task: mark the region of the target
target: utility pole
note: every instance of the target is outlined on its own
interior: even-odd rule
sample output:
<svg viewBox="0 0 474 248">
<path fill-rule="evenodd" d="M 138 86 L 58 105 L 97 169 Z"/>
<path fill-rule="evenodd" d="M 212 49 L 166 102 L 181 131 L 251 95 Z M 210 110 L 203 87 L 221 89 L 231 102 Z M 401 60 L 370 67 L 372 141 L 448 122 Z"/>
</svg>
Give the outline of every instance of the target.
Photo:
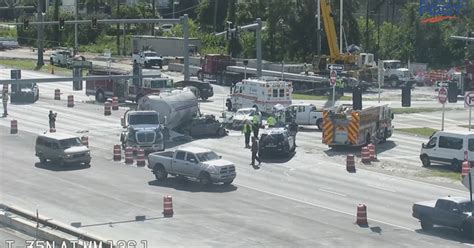
<svg viewBox="0 0 474 248">
<path fill-rule="evenodd" d="M 74 24 L 75 34 L 75 43 L 73 51 L 73 54 L 76 55 L 78 51 L 78 23 Z M 78 18 L 78 1 L 80 0 L 75 0 L 75 19 L 77 22 Z"/>
<path fill-rule="evenodd" d="M 257 49 L 256 53 L 257 65 L 257 78 L 260 78 L 262 75 L 262 44 L 261 37 L 262 23 L 260 18 L 257 18 L 257 26 L 258 24 L 256 31 L 256 43 Z"/>
<path fill-rule="evenodd" d="M 156 18 L 155 13 L 155 8 L 156 0 L 152 0 L 152 18 Z M 151 35 L 155 36 L 155 25 L 156 24 L 152 23 L 152 30 Z"/>
<path fill-rule="evenodd" d="M 321 0 L 317 0 L 317 35 L 317 52 L 318 56 L 321 56 L 321 16 L 320 18 L 321 12 Z"/>
<path fill-rule="evenodd" d="M 184 80 L 190 80 L 189 69 L 189 29 L 188 16 L 189 15 L 185 14 L 184 15 L 181 20 L 182 20 L 183 24 L 183 40 L 184 46 L 183 50 L 184 60 Z"/>
<path fill-rule="evenodd" d="M 217 32 L 217 14 L 218 4 L 218 0 L 214 0 L 214 15 L 213 20 L 214 32 Z"/>
<path fill-rule="evenodd" d="M 117 51 L 117 55 L 120 55 L 120 23 L 117 23 L 117 28 L 116 35 L 117 35 L 116 39 Z M 116 9 L 117 14 L 116 18 L 120 18 L 120 0 L 117 0 L 117 11 Z"/>
<path fill-rule="evenodd" d="M 340 36 L 339 40 L 340 52 L 342 55 L 343 51 L 343 0 L 340 0 L 340 31 L 339 29 Z"/>
<path fill-rule="evenodd" d="M 37 67 L 40 67 L 44 65 L 43 54 L 43 25 L 39 24 L 37 28 L 37 57 L 38 55 L 37 62 Z M 42 5 L 46 3 L 40 0 L 38 1 L 37 12 L 37 21 L 39 22 L 43 22 L 43 20 Z"/>
</svg>

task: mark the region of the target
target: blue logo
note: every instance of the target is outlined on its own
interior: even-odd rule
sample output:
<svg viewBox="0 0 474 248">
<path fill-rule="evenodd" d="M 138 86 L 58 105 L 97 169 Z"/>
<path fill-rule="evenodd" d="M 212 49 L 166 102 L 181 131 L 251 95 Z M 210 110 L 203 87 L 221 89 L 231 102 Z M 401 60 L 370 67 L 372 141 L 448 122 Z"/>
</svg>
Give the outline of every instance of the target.
<svg viewBox="0 0 474 248">
<path fill-rule="evenodd" d="M 468 1 L 462 0 L 420 0 L 420 4 L 419 11 L 421 17 L 425 14 L 428 14 L 433 17 L 438 16 L 453 16 L 460 15 L 463 9 L 468 6 Z"/>
</svg>

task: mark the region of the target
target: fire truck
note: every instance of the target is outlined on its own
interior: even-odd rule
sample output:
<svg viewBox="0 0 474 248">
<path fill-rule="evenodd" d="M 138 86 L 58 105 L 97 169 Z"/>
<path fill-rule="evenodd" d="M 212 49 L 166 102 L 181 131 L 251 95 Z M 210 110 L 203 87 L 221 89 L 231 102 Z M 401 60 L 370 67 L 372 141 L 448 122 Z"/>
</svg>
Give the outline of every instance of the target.
<svg viewBox="0 0 474 248">
<path fill-rule="evenodd" d="M 114 96 L 118 97 L 120 101 L 128 100 L 137 102 L 142 97 L 149 94 L 157 94 L 166 88 L 172 88 L 173 80 L 165 77 L 158 78 L 145 78 L 137 84 L 133 84 L 133 80 L 114 80 L 110 79 L 102 80 L 86 80 L 86 96 L 95 96 L 95 100 L 98 102 L 105 102 L 107 98 L 110 98 Z M 89 75 L 128 75 L 131 73 L 123 70 L 94 68 L 89 71 Z"/>
<path fill-rule="evenodd" d="M 292 82 L 284 81 L 274 78 L 267 78 L 263 77 L 259 79 L 245 79 L 240 82 L 235 84 L 231 89 L 230 97 L 226 100 L 226 104 L 228 111 L 234 111 L 241 108 L 257 107 L 261 112 L 268 113 L 272 113 L 274 105 L 280 104 L 287 108 L 292 102 Z"/>
<path fill-rule="evenodd" d="M 393 130 L 392 121 L 394 117 L 389 105 L 380 105 L 368 107 L 361 110 L 353 110 L 352 105 L 348 104 L 344 104 L 333 108 L 324 110 L 323 115 L 323 143 L 330 147 L 341 146 L 362 146 L 371 143 L 377 143 L 384 141 L 392 135 Z"/>
</svg>

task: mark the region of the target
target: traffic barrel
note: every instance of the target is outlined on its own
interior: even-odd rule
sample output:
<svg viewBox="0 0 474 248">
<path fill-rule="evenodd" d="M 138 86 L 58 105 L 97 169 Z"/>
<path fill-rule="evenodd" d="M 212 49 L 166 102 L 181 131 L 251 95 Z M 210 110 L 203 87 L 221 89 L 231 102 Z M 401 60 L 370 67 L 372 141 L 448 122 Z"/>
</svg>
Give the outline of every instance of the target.
<svg viewBox="0 0 474 248">
<path fill-rule="evenodd" d="M 74 96 L 72 95 L 68 95 L 67 107 L 74 107 Z"/>
<path fill-rule="evenodd" d="M 83 145 L 87 147 L 89 147 L 88 136 L 82 136 L 81 139 Z"/>
<path fill-rule="evenodd" d="M 138 148 L 137 151 L 137 166 L 141 167 L 145 166 L 145 153 L 143 148 Z"/>
<path fill-rule="evenodd" d="M 163 216 L 166 217 L 173 217 L 174 212 L 173 211 L 172 197 L 168 195 L 163 197 Z"/>
<path fill-rule="evenodd" d="M 131 147 L 126 147 L 125 150 L 125 163 L 128 164 L 133 164 L 133 148 Z"/>
<path fill-rule="evenodd" d="M 107 115 L 111 115 L 111 106 L 109 102 L 106 102 L 104 105 L 104 115 L 109 116 Z"/>
<path fill-rule="evenodd" d="M 60 100 L 60 89 L 55 89 L 54 94 L 54 100 Z"/>
<path fill-rule="evenodd" d="M 463 160 L 462 166 L 462 170 L 461 174 L 463 177 L 468 175 L 470 171 L 471 167 L 470 162 L 466 160 L 464 162 Z"/>
<path fill-rule="evenodd" d="M 357 215 L 356 224 L 360 226 L 366 226 L 368 225 L 367 216 L 367 209 L 366 205 L 362 204 L 359 204 L 357 207 Z"/>
<path fill-rule="evenodd" d="M 370 164 L 370 154 L 369 149 L 366 145 L 366 147 L 362 147 L 361 156 L 362 158 L 362 162 L 366 164 Z"/>
<path fill-rule="evenodd" d="M 354 172 L 356 171 L 355 164 L 354 155 L 352 154 L 348 154 L 346 157 L 346 170 L 349 172 Z"/>
<path fill-rule="evenodd" d="M 114 145 L 113 154 L 113 160 L 116 161 L 120 161 L 121 159 L 121 148 L 119 144 L 115 144 L 117 145 Z M 132 164 L 133 162 L 133 156 L 132 158 Z"/>
<path fill-rule="evenodd" d="M 13 134 L 17 134 L 18 132 L 18 127 L 17 120 L 11 120 L 11 132 L 9 133 Z"/>
<path fill-rule="evenodd" d="M 113 97 L 112 100 L 112 110 L 118 110 L 119 108 L 118 101 L 118 97 Z"/>
<path fill-rule="evenodd" d="M 372 143 L 371 142 L 368 146 L 369 151 L 370 161 L 375 161 L 377 160 L 376 153 L 376 148 L 374 144 Z"/>
</svg>

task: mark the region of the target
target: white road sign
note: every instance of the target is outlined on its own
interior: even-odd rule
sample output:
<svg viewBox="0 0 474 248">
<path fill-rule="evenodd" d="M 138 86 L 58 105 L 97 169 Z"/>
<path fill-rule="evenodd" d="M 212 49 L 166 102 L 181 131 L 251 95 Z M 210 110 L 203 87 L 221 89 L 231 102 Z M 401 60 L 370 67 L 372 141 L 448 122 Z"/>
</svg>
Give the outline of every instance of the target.
<svg viewBox="0 0 474 248">
<path fill-rule="evenodd" d="M 334 71 L 343 71 L 344 69 L 344 65 L 340 64 L 329 64 L 328 67 L 329 70 Z"/>
<path fill-rule="evenodd" d="M 465 91 L 464 104 L 465 108 L 473 107 L 474 105 L 474 91 L 467 91 L 466 93 Z"/>
</svg>

